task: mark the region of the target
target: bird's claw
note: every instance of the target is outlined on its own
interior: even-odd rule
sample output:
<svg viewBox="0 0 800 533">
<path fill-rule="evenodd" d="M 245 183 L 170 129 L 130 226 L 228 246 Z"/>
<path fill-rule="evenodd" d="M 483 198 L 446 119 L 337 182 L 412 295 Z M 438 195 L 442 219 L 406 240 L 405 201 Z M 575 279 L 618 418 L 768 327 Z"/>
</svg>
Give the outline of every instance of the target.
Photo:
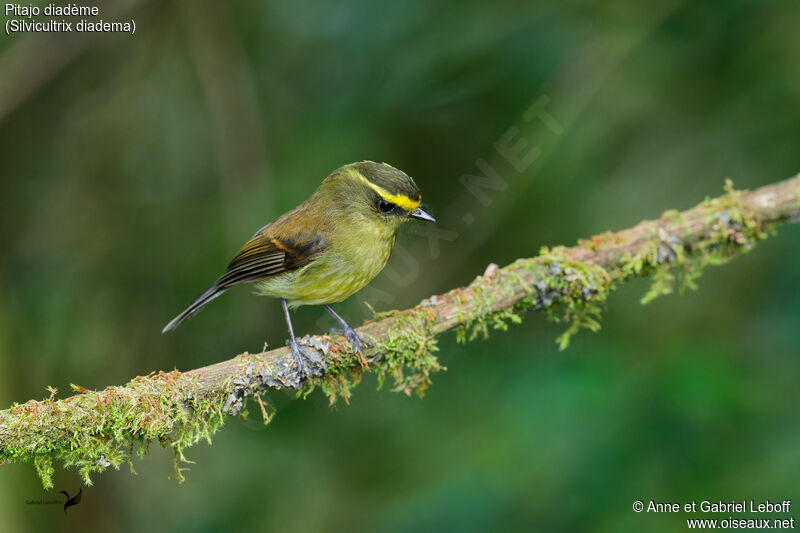
<svg viewBox="0 0 800 533">
<path fill-rule="evenodd" d="M 372 343 L 359 335 L 353 328 L 348 327 L 343 329 L 334 328 L 330 329 L 330 333 L 342 335 L 346 337 L 350 343 L 354 352 L 358 352 L 363 351 L 363 348 L 372 346 Z"/>
<path fill-rule="evenodd" d="M 295 359 L 298 365 L 298 373 L 301 380 L 306 378 L 308 375 L 306 371 L 305 360 L 313 362 L 312 358 L 300 347 L 299 343 L 295 340 L 288 339 L 285 344 L 290 347 L 291 352 Z"/>
<path fill-rule="evenodd" d="M 358 355 L 362 367 L 368 368 L 368 364 L 364 355 L 364 348 L 372 346 L 372 343 L 359 335 L 354 329 L 348 326 L 340 329 L 336 328 L 331 329 L 329 333 L 343 335 L 350 343 L 354 353 Z"/>
</svg>

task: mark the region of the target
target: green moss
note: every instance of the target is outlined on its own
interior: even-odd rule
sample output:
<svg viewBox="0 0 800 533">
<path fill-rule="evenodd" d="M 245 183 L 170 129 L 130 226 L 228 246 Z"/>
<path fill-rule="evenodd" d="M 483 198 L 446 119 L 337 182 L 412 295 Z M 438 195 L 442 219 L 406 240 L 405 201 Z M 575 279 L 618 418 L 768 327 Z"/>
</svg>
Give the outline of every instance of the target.
<svg viewBox="0 0 800 533">
<path fill-rule="evenodd" d="M 183 480 L 179 463 L 186 460 L 183 450 L 201 439 L 210 440 L 211 435 L 221 427 L 223 420 L 220 406 L 206 398 L 192 397 L 192 384 L 184 378 L 177 382 L 178 373 L 168 373 L 162 379 L 175 380 L 176 385 L 160 392 L 151 380 L 138 379 L 123 387 L 114 387 L 104 390 L 102 397 L 98 392 L 87 391 L 68 400 L 68 405 L 50 401 L 28 403 L 0 413 L 0 418 L 9 434 L 19 436 L 6 439 L 10 444 L 0 449 L 0 456 L 7 460 L 24 462 L 32 460 L 45 488 L 51 488 L 55 461 L 66 467 L 77 468 L 85 483 L 92 485 L 91 474 L 103 471 L 110 466 L 117 468 L 132 453 L 137 442 L 143 450 L 154 440 L 174 450 L 176 459 L 176 475 Z M 39 435 L 35 441 L 30 440 L 30 435 Z"/>
<path fill-rule="evenodd" d="M 600 328 L 599 320 L 607 295 L 613 288 L 612 279 L 599 264 L 570 260 L 565 247 L 542 248 L 539 258 L 518 260 L 502 272 L 508 279 L 498 285 L 514 292 L 514 287 L 522 287 L 526 294 L 512 306 L 495 310 L 497 301 L 512 295 L 491 289 L 479 279 L 472 287 L 471 302 L 473 311 L 470 316 L 462 316 L 463 324 L 457 328 L 457 341 L 462 342 L 472 340 L 478 336 L 488 337 L 489 329 L 505 331 L 510 323 L 520 323 L 525 312 L 529 310 L 544 311 L 553 322 L 568 324 L 568 328 L 557 340 L 561 349 L 565 349 L 576 332 L 584 328 L 596 331 Z M 524 272 L 527 278 L 536 280 L 532 286 L 523 282 L 519 272 Z"/>
<path fill-rule="evenodd" d="M 683 215 L 680 211 L 673 209 L 666 211 L 662 213 L 662 218 L 668 220 L 674 224 L 681 224 L 685 221 Z"/>
<path fill-rule="evenodd" d="M 432 373 L 443 370 L 434 354 L 438 349 L 436 338 L 433 332 L 433 324 L 435 320 L 435 313 L 432 309 L 422 307 L 398 314 L 393 324 L 387 332 L 385 341 L 378 344 L 376 348 L 383 358 L 378 369 L 379 388 L 383 386 L 387 377 L 393 380 L 393 390 L 403 392 L 409 395 L 414 392 L 422 396 L 431 383 L 430 377 Z"/>
<path fill-rule="evenodd" d="M 392 317 L 392 324 L 384 336 L 369 352 L 377 354 L 376 364 L 370 368 L 377 373 L 379 389 L 383 387 L 389 379 L 392 383 L 392 390 L 404 392 L 409 395 L 415 392 L 422 397 L 431 383 L 431 375 L 443 369 L 434 354 L 438 349 L 437 342 L 433 328 L 436 316 L 432 308 L 420 307 L 406 311 L 392 311 L 375 314 L 375 318 L 379 320 Z M 361 381 L 363 370 L 356 355 L 336 345 L 327 358 L 328 365 L 323 376 L 313 377 L 307 380 L 299 394 L 305 397 L 318 388 L 328 396 L 332 405 L 339 397 L 348 404 L 352 389 Z"/>
<path fill-rule="evenodd" d="M 51 457 L 48 455 L 34 455 L 33 459 L 36 470 L 43 484 L 44 488 L 49 489 L 53 488 L 53 479 L 54 469 Z"/>
<path fill-rule="evenodd" d="M 484 338 L 489 338 L 489 328 L 507 331 L 507 321 L 521 322 L 520 311 L 516 308 L 506 308 L 494 311 L 497 303 L 503 295 L 495 292 L 483 278 L 478 278 L 470 287 L 471 291 L 470 298 L 470 312 L 465 311 L 462 300 L 463 296 L 459 293 L 456 301 L 458 305 L 460 325 L 456 329 L 457 342 L 462 343 L 473 340 L 480 335 Z M 519 276 L 514 280 L 519 284 Z"/>
<path fill-rule="evenodd" d="M 306 398 L 318 388 L 328 397 L 331 405 L 335 404 L 337 400 L 341 398 L 348 404 L 354 387 L 360 383 L 363 370 L 359 365 L 358 358 L 354 355 L 336 355 L 328 358 L 328 365 L 324 375 L 307 379 L 298 393 L 298 397 Z"/>
<path fill-rule="evenodd" d="M 566 248 L 558 247 L 539 255 L 547 267 L 549 276 L 546 283 L 538 283 L 538 288 L 546 294 L 553 294 L 553 304 L 548 304 L 547 308 L 548 318 L 557 323 L 567 323 L 568 327 L 556 340 L 560 350 L 567 348 L 573 336 L 582 329 L 587 329 L 595 333 L 601 329 L 600 321 L 608 295 L 615 287 L 612 278 L 606 270 L 596 263 L 575 261 L 568 258 Z"/>
<path fill-rule="evenodd" d="M 705 224 L 711 228 L 711 232 L 697 244 L 683 245 L 678 237 L 667 233 L 662 227 L 660 233 L 650 246 L 637 255 L 624 257 L 621 269 L 623 276 L 650 276 L 653 280 L 651 286 L 641 301 L 646 304 L 663 295 L 670 294 L 677 288 L 680 293 L 698 288 L 696 281 L 709 266 L 725 264 L 733 258 L 748 252 L 755 244 L 775 232 L 774 225 L 764 227 L 756 216 L 744 207 L 741 200 L 743 192 L 735 189 L 731 180 L 726 180 L 725 187 L 726 195 L 713 199 L 707 198 L 701 206 Z M 662 217 L 673 223 L 673 230 L 680 231 L 680 225 L 684 223 L 683 217 L 668 211 Z"/>
</svg>

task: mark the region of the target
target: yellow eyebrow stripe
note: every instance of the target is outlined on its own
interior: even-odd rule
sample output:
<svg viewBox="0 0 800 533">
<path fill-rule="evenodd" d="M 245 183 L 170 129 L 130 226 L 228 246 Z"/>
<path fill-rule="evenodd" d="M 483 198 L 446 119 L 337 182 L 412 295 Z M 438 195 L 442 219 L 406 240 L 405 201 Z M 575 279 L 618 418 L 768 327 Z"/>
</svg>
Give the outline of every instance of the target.
<svg viewBox="0 0 800 533">
<path fill-rule="evenodd" d="M 409 212 L 414 211 L 420 204 L 419 200 L 415 201 L 404 195 L 400 194 L 392 194 L 385 189 L 371 182 L 361 174 L 357 173 L 358 177 L 378 194 L 384 200 L 399 206 Z"/>
</svg>

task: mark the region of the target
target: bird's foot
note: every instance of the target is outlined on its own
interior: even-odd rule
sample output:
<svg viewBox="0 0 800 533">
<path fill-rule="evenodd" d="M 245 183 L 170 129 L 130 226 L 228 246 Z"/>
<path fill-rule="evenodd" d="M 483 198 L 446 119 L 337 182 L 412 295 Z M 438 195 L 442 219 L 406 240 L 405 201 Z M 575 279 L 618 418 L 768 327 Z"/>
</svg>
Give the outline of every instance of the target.
<svg viewBox="0 0 800 533">
<path fill-rule="evenodd" d="M 301 349 L 299 343 L 295 340 L 288 339 L 285 344 L 290 347 L 291 352 L 295 359 L 297 363 L 298 367 L 298 371 L 301 380 L 305 378 L 307 374 L 306 373 L 304 360 L 309 358 L 307 353 Z"/>
<path fill-rule="evenodd" d="M 310 363 L 312 367 L 320 367 L 324 368 L 324 361 L 317 357 L 312 356 L 306 351 L 302 349 L 298 341 L 296 340 L 287 339 L 286 345 L 290 347 L 291 352 L 295 359 L 298 365 L 298 371 L 301 380 L 311 375 L 306 369 L 308 365 L 305 363 Z M 315 375 L 319 375 L 318 371 Z"/>
<path fill-rule="evenodd" d="M 350 326 L 345 326 L 340 329 L 334 328 L 330 330 L 330 333 L 342 335 L 348 339 L 354 352 L 359 357 L 359 362 L 363 368 L 368 369 L 368 362 L 364 354 L 364 347 L 368 347 L 372 346 L 372 343 L 362 337 Z"/>
</svg>

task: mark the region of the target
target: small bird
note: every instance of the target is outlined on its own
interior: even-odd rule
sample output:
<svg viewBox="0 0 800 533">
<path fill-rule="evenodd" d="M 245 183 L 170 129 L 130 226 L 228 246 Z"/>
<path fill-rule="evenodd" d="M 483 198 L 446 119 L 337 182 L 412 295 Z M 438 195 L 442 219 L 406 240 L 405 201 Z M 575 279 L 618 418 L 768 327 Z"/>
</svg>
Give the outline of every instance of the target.
<svg viewBox="0 0 800 533">
<path fill-rule="evenodd" d="M 304 358 L 308 358 L 295 337 L 288 309 L 304 305 L 322 305 L 342 327 L 330 332 L 345 335 L 364 366 L 363 347 L 372 345 L 356 333 L 350 325 L 329 306 L 333 303 L 341 302 L 368 284 L 386 265 L 395 244 L 397 230 L 402 223 L 410 219 L 435 222 L 433 217 L 420 208 L 421 194 L 413 179 L 403 172 L 385 163 L 364 161 L 345 165 L 330 174 L 307 201 L 260 229 L 236 254 L 223 274 L 185 310 L 165 326 L 162 333 L 172 330 L 232 286 L 243 283 L 254 283 L 258 294 L 280 298 L 290 337 L 287 342 L 297 362 L 301 376 L 305 374 Z"/>
</svg>

